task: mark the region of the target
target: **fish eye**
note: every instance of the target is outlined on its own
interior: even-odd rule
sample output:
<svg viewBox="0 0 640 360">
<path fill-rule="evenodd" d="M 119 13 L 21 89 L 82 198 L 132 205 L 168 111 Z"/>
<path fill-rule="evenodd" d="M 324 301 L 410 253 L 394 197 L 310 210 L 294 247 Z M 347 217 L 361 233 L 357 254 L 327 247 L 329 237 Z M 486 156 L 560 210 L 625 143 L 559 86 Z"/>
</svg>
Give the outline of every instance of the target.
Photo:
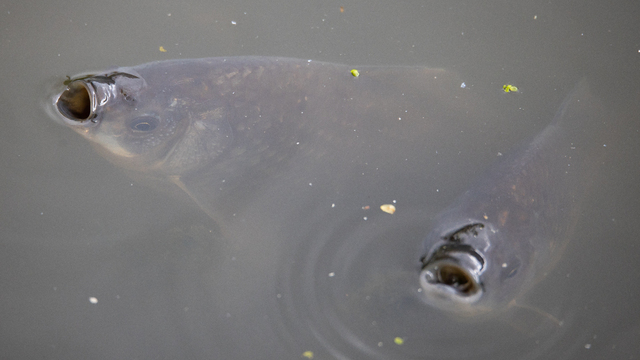
<svg viewBox="0 0 640 360">
<path fill-rule="evenodd" d="M 148 116 L 143 116 L 137 117 L 133 119 L 129 122 L 129 128 L 135 132 L 148 132 L 154 130 L 158 126 L 159 120 L 155 117 L 146 115 Z"/>
</svg>

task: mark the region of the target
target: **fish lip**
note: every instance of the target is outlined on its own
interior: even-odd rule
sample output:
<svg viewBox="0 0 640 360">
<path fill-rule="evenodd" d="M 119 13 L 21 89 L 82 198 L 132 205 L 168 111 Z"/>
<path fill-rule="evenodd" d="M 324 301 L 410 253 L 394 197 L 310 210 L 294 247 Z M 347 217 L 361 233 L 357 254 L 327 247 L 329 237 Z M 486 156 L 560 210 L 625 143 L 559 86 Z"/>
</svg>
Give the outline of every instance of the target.
<svg viewBox="0 0 640 360">
<path fill-rule="evenodd" d="M 482 296 L 484 289 L 481 275 L 484 271 L 484 258 L 471 245 L 446 243 L 437 247 L 430 257 L 423 259 L 423 264 L 420 276 L 420 284 L 427 296 L 433 302 L 438 303 L 444 307 L 451 307 L 451 302 L 466 304 L 476 303 Z"/>
</svg>

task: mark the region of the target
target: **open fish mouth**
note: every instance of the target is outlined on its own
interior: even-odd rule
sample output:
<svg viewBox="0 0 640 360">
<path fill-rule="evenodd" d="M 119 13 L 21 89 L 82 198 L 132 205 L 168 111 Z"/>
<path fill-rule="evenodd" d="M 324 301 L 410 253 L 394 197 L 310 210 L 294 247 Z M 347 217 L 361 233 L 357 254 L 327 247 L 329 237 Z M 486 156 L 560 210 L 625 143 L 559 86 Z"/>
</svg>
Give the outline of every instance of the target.
<svg viewBox="0 0 640 360">
<path fill-rule="evenodd" d="M 95 116 L 96 104 L 95 98 L 96 96 L 94 88 L 89 84 L 81 80 L 77 80 L 68 84 L 66 89 L 61 93 L 56 103 L 57 108 L 60 113 L 68 119 L 75 121 L 82 122 Z"/>
<path fill-rule="evenodd" d="M 479 300 L 483 293 L 483 285 L 480 276 L 484 269 L 484 258 L 470 246 L 461 244 L 445 244 L 438 248 L 431 257 L 423 259 L 423 264 L 420 276 L 420 284 L 428 296 L 438 302 L 442 301 L 447 302 L 453 301 L 459 303 L 470 304 Z"/>
</svg>

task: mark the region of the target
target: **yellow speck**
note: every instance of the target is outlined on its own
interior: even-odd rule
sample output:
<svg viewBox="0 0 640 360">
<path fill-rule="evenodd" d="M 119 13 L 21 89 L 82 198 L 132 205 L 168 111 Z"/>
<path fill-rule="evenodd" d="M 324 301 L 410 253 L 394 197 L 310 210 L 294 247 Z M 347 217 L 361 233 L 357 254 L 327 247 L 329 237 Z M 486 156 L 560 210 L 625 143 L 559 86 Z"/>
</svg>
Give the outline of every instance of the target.
<svg viewBox="0 0 640 360">
<path fill-rule="evenodd" d="M 517 92 L 518 90 L 518 88 L 512 85 L 508 84 L 504 85 L 503 84 L 503 89 L 506 93 L 511 92 Z"/>
<path fill-rule="evenodd" d="M 165 47 L 161 46 L 159 48 L 160 53 L 161 52 L 166 52 L 167 50 L 163 48 Z"/>
<path fill-rule="evenodd" d="M 380 209 L 385 212 L 390 214 L 394 214 L 396 210 L 395 206 L 391 204 L 384 204 L 380 206 Z"/>
<path fill-rule="evenodd" d="M 353 69 L 350 71 L 351 73 L 354 77 L 358 77 L 359 75 L 359 71 L 357 69 Z"/>
<path fill-rule="evenodd" d="M 312 359 L 313 357 L 313 352 L 311 351 L 306 351 L 301 355 L 304 357 L 309 358 L 307 359 Z"/>
<path fill-rule="evenodd" d="M 395 344 L 400 345 L 401 345 L 405 342 L 404 341 L 401 337 L 396 337 L 394 340 Z"/>
</svg>

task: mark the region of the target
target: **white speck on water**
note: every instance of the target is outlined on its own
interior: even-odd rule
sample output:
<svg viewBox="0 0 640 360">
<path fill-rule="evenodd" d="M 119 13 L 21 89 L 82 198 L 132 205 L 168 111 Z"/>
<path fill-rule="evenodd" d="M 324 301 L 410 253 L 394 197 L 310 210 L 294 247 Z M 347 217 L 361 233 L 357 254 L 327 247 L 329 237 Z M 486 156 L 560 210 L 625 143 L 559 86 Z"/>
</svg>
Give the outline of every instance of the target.
<svg viewBox="0 0 640 360">
<path fill-rule="evenodd" d="M 167 16 L 170 17 L 171 15 L 171 13 L 167 13 Z"/>
<path fill-rule="evenodd" d="M 296 145 L 300 145 L 300 142 L 296 142 Z"/>
<path fill-rule="evenodd" d="M 312 183 L 309 183 L 309 186 L 312 186 Z"/>
<path fill-rule="evenodd" d="M 398 120 L 401 121 L 401 117 L 399 117 Z"/>
<path fill-rule="evenodd" d="M 45 213 L 41 212 L 40 215 L 43 215 Z"/>
<path fill-rule="evenodd" d="M 505 268 L 507 267 L 507 263 L 502 263 L 502 267 Z"/>
<path fill-rule="evenodd" d="M 96 304 L 98 303 L 98 299 L 94 297 L 90 297 L 89 300 L 92 304 Z"/>
<path fill-rule="evenodd" d="M 282 296 L 281 294 L 277 294 L 276 296 L 279 300 Z"/>
<path fill-rule="evenodd" d="M 462 88 L 466 88 L 466 86 L 465 82 L 461 82 L 463 83 L 459 86 Z"/>
<path fill-rule="evenodd" d="M 237 24 L 236 21 L 232 20 L 231 23 L 232 25 L 236 25 Z"/>
<path fill-rule="evenodd" d="M 331 207 L 334 208 L 335 208 L 336 204 L 335 206 L 335 203 L 332 203 Z"/>
<path fill-rule="evenodd" d="M 334 277 L 335 275 L 335 273 L 333 272 L 331 272 L 327 275 L 330 277 Z"/>
<path fill-rule="evenodd" d="M 378 342 L 377 346 L 378 344 L 378 347 L 382 347 L 383 346 L 383 342 Z"/>
<path fill-rule="evenodd" d="M 590 349 L 591 348 L 591 344 L 585 344 L 585 349 Z"/>
<path fill-rule="evenodd" d="M 392 201 L 395 205 L 396 201 L 396 200 L 392 200 Z"/>
<path fill-rule="evenodd" d="M 366 222 L 367 218 L 367 217 L 363 217 L 363 218 Z"/>
<path fill-rule="evenodd" d="M 308 59 L 307 61 L 308 63 L 312 62 L 312 59 Z"/>
</svg>

